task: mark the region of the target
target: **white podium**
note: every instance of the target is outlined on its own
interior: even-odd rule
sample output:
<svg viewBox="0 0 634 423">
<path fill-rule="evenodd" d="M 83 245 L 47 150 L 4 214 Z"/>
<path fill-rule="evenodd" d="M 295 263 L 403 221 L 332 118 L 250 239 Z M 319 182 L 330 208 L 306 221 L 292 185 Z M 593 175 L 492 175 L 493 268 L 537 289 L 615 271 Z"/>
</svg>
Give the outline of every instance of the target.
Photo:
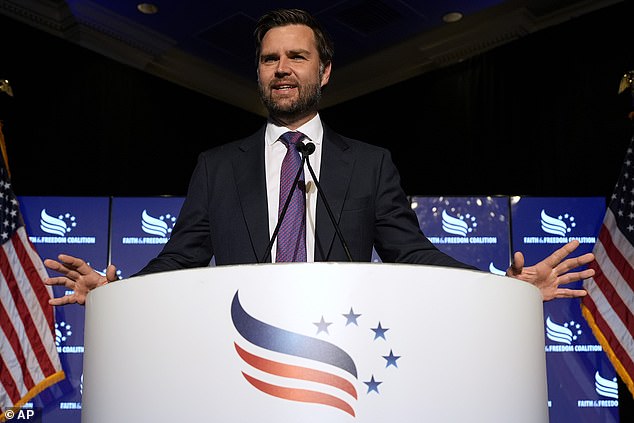
<svg viewBox="0 0 634 423">
<path fill-rule="evenodd" d="M 231 266 L 168 272 L 123 280 L 97 289 L 88 296 L 86 311 L 82 423 L 141 422 L 426 422 L 547 423 L 548 414 L 542 302 L 539 290 L 523 282 L 482 272 L 414 265 L 339 263 L 293 263 Z"/>
</svg>

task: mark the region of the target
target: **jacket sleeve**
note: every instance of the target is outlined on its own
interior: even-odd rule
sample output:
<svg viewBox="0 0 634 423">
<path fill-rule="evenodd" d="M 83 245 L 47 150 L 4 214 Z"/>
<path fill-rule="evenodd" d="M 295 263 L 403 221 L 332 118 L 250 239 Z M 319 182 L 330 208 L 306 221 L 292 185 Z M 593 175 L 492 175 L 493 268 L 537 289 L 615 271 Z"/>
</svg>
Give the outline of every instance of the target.
<svg viewBox="0 0 634 423">
<path fill-rule="evenodd" d="M 191 178 L 186 199 L 179 213 L 178 219 L 169 240 L 157 257 L 153 259 L 142 269 L 132 276 L 197 267 L 203 267 L 209 265 L 214 253 L 210 235 L 209 222 L 209 213 L 207 165 L 201 153 Z"/>
</svg>

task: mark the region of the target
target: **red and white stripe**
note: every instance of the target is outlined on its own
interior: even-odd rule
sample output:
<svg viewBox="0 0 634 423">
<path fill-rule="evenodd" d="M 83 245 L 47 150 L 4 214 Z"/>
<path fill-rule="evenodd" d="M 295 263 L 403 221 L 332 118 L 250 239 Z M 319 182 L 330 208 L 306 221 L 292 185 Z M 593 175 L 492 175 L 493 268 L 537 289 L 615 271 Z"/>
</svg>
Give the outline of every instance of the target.
<svg viewBox="0 0 634 423">
<path fill-rule="evenodd" d="M 0 404 L 2 410 L 11 407 L 19 407 L 49 386 L 64 378 L 64 374 L 55 344 L 54 331 L 54 309 L 47 301 L 52 297 L 52 288 L 42 282 L 47 276 L 44 265 L 29 240 L 24 227 L 20 227 L 9 240 L 5 242 L 0 250 Z"/>
<path fill-rule="evenodd" d="M 596 272 L 594 277 L 584 281 L 584 287 L 589 294 L 582 301 L 583 313 L 616 370 L 629 389 L 634 393 L 634 384 L 632 380 L 634 371 L 634 247 L 617 226 L 615 216 L 608 207 L 594 250 L 596 261 L 589 266 Z"/>
</svg>

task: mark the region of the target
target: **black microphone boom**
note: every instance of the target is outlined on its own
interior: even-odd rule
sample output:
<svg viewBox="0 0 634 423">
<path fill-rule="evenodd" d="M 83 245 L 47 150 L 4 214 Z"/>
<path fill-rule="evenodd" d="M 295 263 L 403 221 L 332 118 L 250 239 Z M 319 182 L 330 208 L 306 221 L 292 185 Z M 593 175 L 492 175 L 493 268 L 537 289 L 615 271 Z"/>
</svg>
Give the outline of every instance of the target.
<svg viewBox="0 0 634 423">
<path fill-rule="evenodd" d="M 325 196 L 316 176 L 307 158 L 311 154 L 315 151 L 315 145 L 311 142 L 304 144 L 301 142 L 298 143 L 298 150 L 302 155 L 304 161 L 306 161 L 309 171 L 317 188 L 318 195 L 324 203 L 327 212 L 345 252 L 347 258 L 349 262 L 353 262 L 348 246 L 342 234 L 339 226 L 325 197 Z"/>
</svg>

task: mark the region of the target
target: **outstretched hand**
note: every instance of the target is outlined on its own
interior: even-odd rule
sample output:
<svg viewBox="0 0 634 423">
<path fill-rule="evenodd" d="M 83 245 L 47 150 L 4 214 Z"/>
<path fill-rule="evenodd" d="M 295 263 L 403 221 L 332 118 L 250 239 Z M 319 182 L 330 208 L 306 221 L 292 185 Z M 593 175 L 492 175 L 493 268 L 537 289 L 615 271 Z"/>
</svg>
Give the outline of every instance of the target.
<svg viewBox="0 0 634 423">
<path fill-rule="evenodd" d="M 574 240 L 569 242 L 546 258 L 533 266 L 524 267 L 524 255 L 520 252 L 515 252 L 511 267 L 507 270 L 506 275 L 532 284 L 538 288 L 542 295 L 543 301 L 549 301 L 555 298 L 574 298 L 586 296 L 587 292 L 582 289 L 576 289 L 560 288 L 560 286 L 591 277 L 595 273 L 593 269 L 587 269 L 576 272 L 568 272 L 571 270 L 590 263 L 596 258 L 591 252 L 577 257 L 566 259 L 568 255 L 575 251 L 580 241 Z"/>
<path fill-rule="evenodd" d="M 92 290 L 109 282 L 117 280 L 115 265 L 109 265 L 106 270 L 106 276 L 100 274 L 93 269 L 82 259 L 67 255 L 60 254 L 57 261 L 50 259 L 46 259 L 44 263 L 46 267 L 63 275 L 61 276 L 48 278 L 43 282 L 48 285 L 54 285 L 63 286 L 73 291 L 73 293 L 49 300 L 49 304 L 56 306 L 64 305 L 74 303 L 85 305 L 87 294 Z"/>
</svg>

